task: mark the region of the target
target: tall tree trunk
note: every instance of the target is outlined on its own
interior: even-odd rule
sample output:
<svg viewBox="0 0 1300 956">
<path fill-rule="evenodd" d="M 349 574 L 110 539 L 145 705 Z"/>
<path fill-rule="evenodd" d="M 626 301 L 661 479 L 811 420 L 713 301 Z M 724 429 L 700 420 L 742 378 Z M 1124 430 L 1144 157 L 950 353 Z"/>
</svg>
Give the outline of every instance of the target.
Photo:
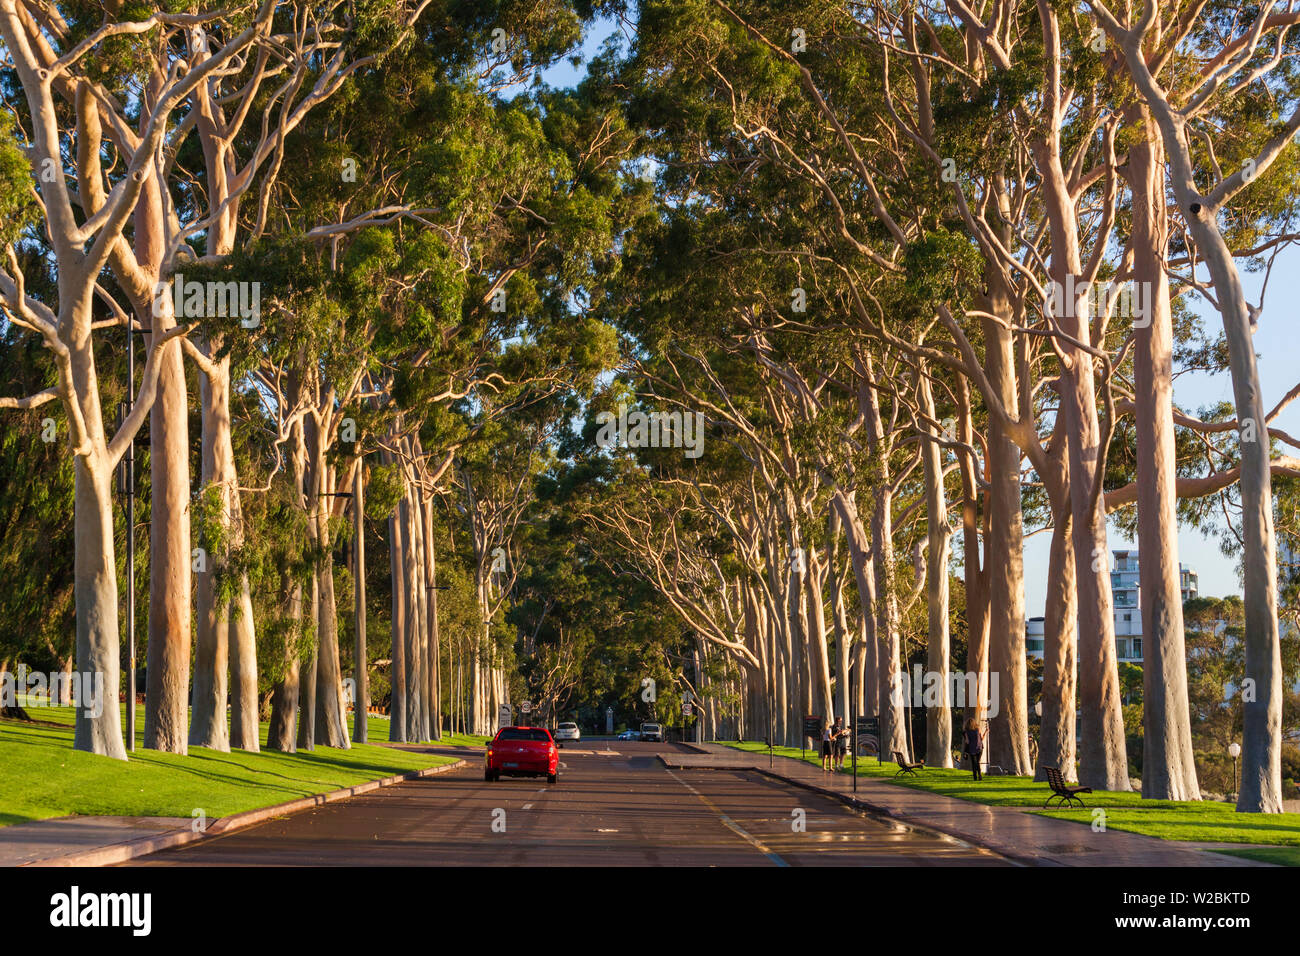
<svg viewBox="0 0 1300 956">
<path fill-rule="evenodd" d="M 282 573 L 281 603 L 291 623 L 290 634 L 286 640 L 284 670 L 283 677 L 276 683 L 272 692 L 271 711 L 267 740 L 267 750 L 291 753 L 296 752 L 295 727 L 297 718 L 301 661 L 298 653 L 297 630 L 302 625 L 302 586 L 285 569 Z"/>
<path fill-rule="evenodd" d="M 392 602 L 390 635 L 391 639 L 390 696 L 390 742 L 407 742 L 406 711 L 406 668 L 405 633 L 409 602 L 409 591 L 404 562 L 404 529 L 399 503 L 389 518 L 390 571 Z M 381 454 L 384 464 L 393 464 L 393 455 L 386 450 Z"/>
<path fill-rule="evenodd" d="M 301 582 L 293 577 L 287 559 L 282 558 L 280 606 L 289 623 L 284 651 L 284 673 L 273 689 L 267 749 L 290 753 L 296 752 L 295 730 L 298 715 L 301 680 L 300 640 L 303 623 L 303 591 Z M 291 426 L 289 448 L 289 464 L 294 500 L 300 507 L 304 500 L 306 473 L 305 443 L 302 424 L 300 420 Z M 286 399 L 295 406 L 301 393 L 298 376 L 290 374 Z"/>
<path fill-rule="evenodd" d="M 1098 487 L 1103 477 L 1099 470 L 1104 453 L 1095 386 L 1095 363 L 1092 354 L 1067 340 L 1059 344 L 1068 362 L 1061 375 L 1061 413 L 1065 415 L 1069 448 L 1069 481 L 1079 605 L 1078 614 L 1079 694 L 1082 716 L 1079 780 L 1091 788 L 1120 791 L 1130 790 L 1116 655 L 1104 500 Z M 1055 317 L 1062 330 L 1077 342 L 1093 345 L 1088 287 L 1076 284 L 1082 270 L 1075 209 L 1061 164 L 1055 129 L 1048 138 L 1034 142 L 1035 159 L 1043 180 L 1052 245 L 1051 280 L 1059 286 L 1066 315 Z"/>
<path fill-rule="evenodd" d="M 259 697 L 257 670 L 257 657 L 254 612 L 247 574 L 241 574 L 237 591 L 231 603 L 229 643 L 230 685 L 230 747 L 256 753 L 260 748 Z"/>
<path fill-rule="evenodd" d="M 427 565 L 428 623 L 429 629 L 428 664 L 429 686 L 427 692 L 429 719 L 429 737 L 436 741 L 442 738 L 441 708 L 441 655 L 438 613 L 438 598 L 436 566 L 436 550 L 434 542 L 433 498 L 426 498 L 423 508 Z"/>
<path fill-rule="evenodd" d="M 923 440 L 921 445 L 926 493 L 928 551 L 926 582 L 928 609 L 927 644 L 927 680 L 934 682 L 926 691 L 926 766 L 948 768 L 952 766 L 951 686 L 949 676 L 950 637 L 949 632 L 949 562 L 952 531 L 947 518 L 947 505 L 940 448 L 935 440 Z M 922 372 L 918 382 L 918 396 L 923 414 L 933 421 L 936 415 L 929 378 Z"/>
<path fill-rule="evenodd" d="M 227 720 L 227 683 L 230 629 L 229 603 L 219 598 L 218 577 L 225 572 L 227 554 L 217 552 L 206 535 L 200 533 L 200 544 L 206 552 L 206 565 L 196 576 L 197 627 L 191 715 L 188 744 L 228 752 L 230 748 Z M 229 446 L 222 447 L 220 442 L 230 436 L 229 430 L 218 432 L 209 421 L 221 414 L 224 404 L 214 392 L 213 383 L 201 375 L 199 384 L 202 419 L 201 493 L 219 513 L 218 523 L 228 526 L 229 491 L 224 466 L 231 454 Z"/>
<path fill-rule="evenodd" d="M 1016 444 L 995 421 L 989 422 L 989 517 L 984 569 L 989 605 L 988 615 L 990 694 L 996 676 L 996 701 L 991 703 L 987 761 L 1013 774 L 1030 774 L 1033 768 L 1028 749 L 1027 674 L 1024 639 L 1023 526 L 1020 473 L 1021 452 Z M 985 341 L 985 372 L 1002 405 L 1011 410 L 1018 406 L 1013 334 L 1002 324 L 988 318 L 982 322 Z M 999 277 L 992 274 L 985 309 L 992 315 L 1012 317 L 1013 308 Z"/>
<path fill-rule="evenodd" d="M 424 598 L 420 565 L 420 536 L 415 503 L 416 486 L 408 481 L 407 493 L 398 506 L 403 524 L 403 568 L 407 583 L 408 602 L 404 636 L 406 664 L 406 675 L 407 738 L 413 742 L 426 739 L 423 715 L 424 698 L 423 657 L 422 648 L 424 629 Z"/>
<path fill-rule="evenodd" d="M 805 590 L 807 606 L 808 638 L 811 648 L 810 663 L 813 670 L 817 704 L 828 720 L 833 719 L 835 709 L 832 694 L 827 638 L 825 624 L 825 614 L 822 595 L 822 583 L 826 575 L 819 554 L 810 548 L 808 552 L 807 573 L 805 577 Z M 841 670 L 841 680 L 847 679 Z"/>
<path fill-rule="evenodd" d="M 1070 503 L 1064 460 L 1064 437 L 1058 427 L 1056 443 L 1062 446 L 1059 451 L 1054 447 L 1054 456 L 1062 463 L 1056 477 L 1044 475 L 1052 505 L 1053 525 L 1048 569 L 1044 627 L 1044 660 L 1041 722 L 1036 780 L 1046 780 L 1045 766 L 1058 767 L 1066 781 L 1076 780 L 1075 699 L 1077 671 L 1076 640 L 1077 596 Z"/>
<path fill-rule="evenodd" d="M 1193 800 L 1200 799 L 1190 724 L 1178 541 L 1175 438 L 1173 414 L 1172 320 L 1166 271 L 1167 227 L 1164 156 L 1160 133 L 1144 110 L 1136 109 L 1130 120 L 1142 123 L 1146 137 L 1130 148 L 1127 170 L 1133 195 L 1134 284 L 1146 293 L 1147 315 L 1134 323 L 1135 422 L 1137 449 L 1139 576 L 1144 662 L 1142 796 L 1149 799 Z"/>
<path fill-rule="evenodd" d="M 296 748 L 301 751 L 314 751 L 317 736 L 316 731 L 319 633 L 315 633 L 309 655 L 300 670 L 300 696 L 298 712 L 299 722 Z M 319 578 L 313 574 L 309 587 L 310 599 L 307 618 L 312 624 L 314 632 L 320 630 L 318 625 L 320 608 Z"/>
<path fill-rule="evenodd" d="M 965 702 L 965 717 L 981 723 L 985 720 L 989 689 L 989 627 L 987 577 L 981 563 L 980 493 L 974 453 L 963 451 L 958 458 L 962 487 L 962 529 L 963 573 L 967 630 L 967 698 Z M 960 441 L 972 450 L 975 446 L 975 437 L 968 385 L 964 379 L 959 384 L 958 433 Z M 969 696 L 973 682 L 974 699 Z"/>
<path fill-rule="evenodd" d="M 88 430 L 99 433 L 100 448 L 74 459 L 75 484 L 74 513 L 75 536 L 74 567 L 74 593 L 76 609 L 76 660 L 81 686 L 102 675 L 106 703 L 97 717 L 90 708 L 77 707 L 74 719 L 74 749 L 126 760 L 118 700 L 120 639 L 117 612 L 118 602 L 111 491 L 112 471 L 102 463 L 102 431 L 97 390 L 77 388 L 77 395 L 87 396 L 81 403 Z M 93 368 L 89 364 L 89 342 L 74 351 L 73 360 L 85 378 L 93 379 Z"/>
<path fill-rule="evenodd" d="M 1189 231 L 1213 283 L 1224 328 L 1240 438 L 1241 469 L 1239 487 L 1242 517 L 1245 625 L 1244 726 L 1241 787 L 1237 807 L 1242 812 L 1281 812 L 1282 672 L 1277 605 L 1276 543 L 1274 538 L 1270 455 L 1266 414 L 1253 343 L 1253 326 L 1236 263 L 1218 227 L 1220 209 L 1199 193 L 1183 115 L 1174 109 L 1150 72 L 1142 48 L 1145 32 L 1135 30 L 1123 37 L 1120 42 L 1133 81 L 1159 125 L 1170 167 L 1170 181 Z"/>
<path fill-rule="evenodd" d="M 143 743 L 146 748 L 182 754 L 187 753 L 187 738 L 191 641 L 191 557 L 188 399 L 180 342 L 168 343 L 162 356 L 157 395 L 150 414 L 150 465 L 151 497 L 149 605 L 146 698 Z M 157 177 L 147 179 L 135 211 L 135 255 L 142 269 L 152 276 L 159 276 L 165 241 L 161 192 Z M 148 345 L 176 324 L 171 296 L 159 296 L 157 315 L 140 314 L 140 321 L 153 332 L 147 338 Z M 146 102 L 155 101 L 164 77 L 153 75 Z M 211 575 L 214 567 L 209 557 L 199 575 Z"/>
<path fill-rule="evenodd" d="M 886 485 L 877 490 L 872 524 L 876 582 L 876 630 L 878 653 L 878 690 L 880 705 L 881 751 L 887 757 L 897 750 L 910 760 L 905 713 L 906 695 L 900 661 L 901 655 L 892 535 L 892 495 Z"/>
</svg>

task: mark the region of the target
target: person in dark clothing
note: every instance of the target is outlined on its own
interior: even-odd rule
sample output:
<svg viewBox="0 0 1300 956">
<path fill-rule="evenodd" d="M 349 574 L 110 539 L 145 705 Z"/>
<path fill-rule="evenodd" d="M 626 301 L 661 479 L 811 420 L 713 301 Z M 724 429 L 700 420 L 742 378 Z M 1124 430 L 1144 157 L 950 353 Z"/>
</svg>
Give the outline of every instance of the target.
<svg viewBox="0 0 1300 956">
<path fill-rule="evenodd" d="M 964 735 L 965 740 L 964 751 L 970 758 L 973 776 L 973 780 L 982 780 L 982 775 L 980 767 L 983 747 L 982 736 L 978 728 L 978 722 L 973 718 L 966 720 Z"/>
</svg>

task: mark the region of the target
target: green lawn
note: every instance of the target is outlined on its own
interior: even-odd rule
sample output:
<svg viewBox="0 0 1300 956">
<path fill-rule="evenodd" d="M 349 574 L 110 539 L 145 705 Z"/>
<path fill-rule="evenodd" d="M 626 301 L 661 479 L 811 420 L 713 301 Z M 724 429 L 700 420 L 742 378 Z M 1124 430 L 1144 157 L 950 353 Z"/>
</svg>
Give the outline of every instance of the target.
<svg viewBox="0 0 1300 956">
<path fill-rule="evenodd" d="M 454 758 L 416 753 L 370 744 L 345 750 L 325 748 L 297 754 L 232 752 L 228 754 L 194 747 L 187 757 L 142 749 L 143 708 L 137 707 L 137 749 L 126 763 L 72 749 L 72 709 L 40 707 L 28 711 L 36 719 L 60 725 L 54 727 L 0 719 L 0 826 L 63 815 L 190 816 L 200 808 L 208 820 L 389 776 L 448 763 Z M 372 741 L 387 741 L 388 721 L 370 718 L 369 729 Z M 483 740 L 459 736 L 442 742 L 463 745 Z M 268 725 L 261 725 L 263 745 Z"/>
<path fill-rule="evenodd" d="M 1106 827 L 1172 840 L 1244 844 L 1242 850 L 1223 851 L 1250 858 L 1289 865 L 1300 865 L 1300 813 L 1267 814 L 1238 814 L 1232 804 L 1204 801 L 1169 801 L 1143 800 L 1139 793 L 1099 791 L 1085 797 L 1086 809 L 1044 811 L 1042 807 L 1050 792 L 1045 783 L 1036 783 L 1029 777 L 988 777 L 974 782 L 968 769 L 925 769 L 915 777 L 894 778 L 898 766 L 891 762 L 878 763 L 874 757 L 858 760 L 858 776 L 876 778 L 890 783 L 989 805 L 1023 807 L 1044 815 L 1089 825 L 1093 822 L 1092 810 L 1097 807 L 1106 808 Z M 767 753 L 767 746 L 761 742 L 718 742 L 743 751 Z M 774 747 L 774 754 L 800 759 L 801 752 L 798 748 Z M 820 767 L 820 756 L 806 750 L 803 760 Z"/>
<path fill-rule="evenodd" d="M 461 734 L 462 733 L 450 734 L 445 733 L 440 741 L 429 742 L 437 746 L 483 746 L 489 738 L 485 736 Z M 390 725 L 389 719 L 381 717 L 369 716 L 367 720 L 367 732 L 369 742 L 374 743 L 387 742 L 389 737 Z M 353 718 L 349 716 L 349 727 L 351 727 Z"/>
</svg>

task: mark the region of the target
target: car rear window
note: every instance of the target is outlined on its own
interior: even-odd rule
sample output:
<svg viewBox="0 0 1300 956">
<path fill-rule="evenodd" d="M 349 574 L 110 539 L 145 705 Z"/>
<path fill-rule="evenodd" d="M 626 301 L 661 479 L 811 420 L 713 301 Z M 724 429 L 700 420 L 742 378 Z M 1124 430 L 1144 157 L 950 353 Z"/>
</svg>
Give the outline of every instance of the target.
<svg viewBox="0 0 1300 956">
<path fill-rule="evenodd" d="M 576 723 L 559 723 L 559 729 L 576 729 Z"/>
<path fill-rule="evenodd" d="M 506 728 L 500 731 L 497 739 L 504 740 L 540 741 L 544 742 L 549 740 L 549 735 L 546 731 L 538 729 Z"/>
<path fill-rule="evenodd" d="M 656 724 L 645 724 L 642 728 L 643 731 L 648 731 L 652 732 L 660 730 L 660 725 Z"/>
</svg>

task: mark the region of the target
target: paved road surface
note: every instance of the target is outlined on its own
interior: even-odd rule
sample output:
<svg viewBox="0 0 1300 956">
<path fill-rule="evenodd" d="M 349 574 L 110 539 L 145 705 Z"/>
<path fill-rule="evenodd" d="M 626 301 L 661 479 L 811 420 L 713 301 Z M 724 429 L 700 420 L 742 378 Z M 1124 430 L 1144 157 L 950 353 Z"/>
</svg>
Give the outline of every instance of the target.
<svg viewBox="0 0 1300 956">
<path fill-rule="evenodd" d="M 942 835 L 912 829 L 851 810 L 840 803 L 749 771 L 667 770 L 655 755 L 677 745 L 619 741 L 566 744 L 558 784 L 526 778 L 483 781 L 480 750 L 460 750 L 470 764 L 463 770 L 383 788 L 364 795 L 138 859 L 132 865 L 176 866 L 261 865 L 661 865 L 665 866 L 902 865 L 1007 865 L 1002 858 Z"/>
</svg>

